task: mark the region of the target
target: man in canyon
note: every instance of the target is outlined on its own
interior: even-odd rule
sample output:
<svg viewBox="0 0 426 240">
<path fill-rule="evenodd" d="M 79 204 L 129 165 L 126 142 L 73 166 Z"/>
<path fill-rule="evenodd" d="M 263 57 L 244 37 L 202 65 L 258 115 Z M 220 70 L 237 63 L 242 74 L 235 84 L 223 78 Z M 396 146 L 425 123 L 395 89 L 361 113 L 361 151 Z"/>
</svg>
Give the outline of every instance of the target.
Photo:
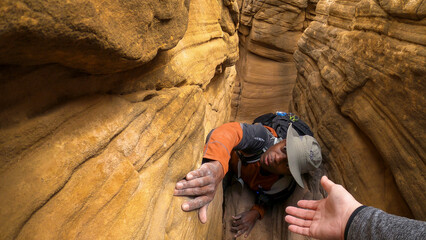
<svg viewBox="0 0 426 240">
<path fill-rule="evenodd" d="M 176 184 L 174 196 L 190 196 L 194 198 L 182 204 L 182 210 L 189 211 L 199 209 L 199 218 L 202 223 L 207 222 L 207 207 L 214 197 L 217 187 L 230 167 L 242 183 L 248 184 L 249 188 L 257 193 L 256 203 L 249 211 L 233 216 L 232 231 L 236 233 L 236 237 L 243 234 L 248 235 L 258 219 L 263 217 L 265 204 L 283 201 L 293 192 L 297 183 L 303 188 L 302 174 L 319 167 L 322 160 L 320 147 L 316 139 L 308 135 L 300 135 L 296 129 L 301 122 L 293 122 L 285 126 L 285 139 L 280 139 L 274 129 L 261 124 L 227 123 L 211 131 L 204 146 L 203 163 L 199 169 L 189 172 L 184 179 Z"/>
</svg>

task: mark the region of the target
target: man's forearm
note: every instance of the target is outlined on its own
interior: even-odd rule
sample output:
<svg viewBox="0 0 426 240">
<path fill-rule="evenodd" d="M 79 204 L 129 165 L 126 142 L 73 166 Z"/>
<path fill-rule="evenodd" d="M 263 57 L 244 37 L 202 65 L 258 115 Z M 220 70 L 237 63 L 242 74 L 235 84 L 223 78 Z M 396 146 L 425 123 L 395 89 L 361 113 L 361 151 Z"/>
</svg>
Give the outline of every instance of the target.
<svg viewBox="0 0 426 240">
<path fill-rule="evenodd" d="M 365 207 L 358 212 L 353 218 L 352 221 L 347 223 L 347 238 L 344 240 L 359 239 L 426 239 L 426 222 L 419 221 L 397 216 L 386 213 L 378 209 L 371 207 Z"/>
<path fill-rule="evenodd" d="M 263 219 L 265 211 L 264 207 L 260 205 L 255 204 L 251 209 L 251 210 L 255 210 L 259 212 L 259 220 Z"/>
</svg>

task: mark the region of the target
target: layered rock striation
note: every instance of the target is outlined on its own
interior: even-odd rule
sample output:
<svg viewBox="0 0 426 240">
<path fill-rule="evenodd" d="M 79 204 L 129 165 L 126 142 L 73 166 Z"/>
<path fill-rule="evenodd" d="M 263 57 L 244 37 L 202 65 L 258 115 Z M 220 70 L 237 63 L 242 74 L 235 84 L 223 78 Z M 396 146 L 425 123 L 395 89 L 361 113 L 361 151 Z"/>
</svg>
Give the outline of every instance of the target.
<svg viewBox="0 0 426 240">
<path fill-rule="evenodd" d="M 297 189 L 294 195 L 281 206 L 274 206 L 266 212 L 265 218 L 254 227 L 247 239 L 297 239 L 301 237 L 287 232 L 283 219 L 285 205 L 293 205 L 300 199 L 316 199 L 324 196 L 316 180 L 323 174 L 327 174 L 335 181 L 343 185 L 361 202 L 398 215 L 425 220 L 425 151 L 425 106 L 426 38 L 425 5 L 420 1 L 405 3 L 398 1 L 360 1 L 242 1 L 239 33 L 240 37 L 240 59 L 237 65 L 237 80 L 233 100 L 233 116 L 238 120 L 250 122 L 259 114 L 284 109 L 296 113 L 312 127 L 316 138 L 320 141 L 324 158 L 324 169 L 311 173 L 307 179 L 310 185 L 306 190 Z M 226 221 L 230 216 L 249 210 L 255 198 L 236 183 L 226 190 L 225 226 L 228 230 L 231 225 Z M 283 63 L 295 66 L 295 70 L 283 67 Z M 232 234 L 225 232 L 226 239 L 232 239 Z M 287 80 L 282 82 L 282 78 L 287 74 Z M 287 90 L 282 89 L 289 83 Z"/>
<path fill-rule="evenodd" d="M 150 61 L 156 56 L 158 51 L 170 49 L 182 38 L 186 30 L 188 18 L 189 1 L 178 1 L 174 0 L 160 1 L 151 0 L 142 2 L 133 0 L 123 2 L 117 1 L 106 1 L 93 0 L 65 2 L 49 0 L 47 1 L 5 0 L 0 5 L 2 13 L 2 36 L 0 40 L 0 64 L 37 65 L 48 63 L 56 63 L 73 68 L 84 70 L 91 73 L 107 73 L 118 72 L 139 66 Z"/>
<path fill-rule="evenodd" d="M 148 1 L 107 2 L 91 0 L 72 3 L 53 1 L 5 1 L 1 2 L 0 67 L 0 239 L 220 239 L 222 235 L 222 199 L 221 188 L 209 208 L 209 223 L 202 225 L 198 219 L 197 212 L 184 213 L 180 207 L 185 198 L 172 197 L 175 183 L 200 165 L 204 138 L 210 129 L 230 119 L 230 102 L 235 75 L 235 63 L 238 57 L 238 37 L 236 33 L 238 7 L 231 1 Z"/>
<path fill-rule="evenodd" d="M 306 20 L 308 1 L 291 1 L 281 0 L 277 1 L 269 0 L 262 0 L 258 1 L 240 1 L 241 12 L 239 32 L 240 40 L 240 58 L 237 64 L 237 68 L 238 74 L 233 102 L 233 116 L 236 120 L 250 122 L 256 117 L 264 113 L 279 111 L 288 111 L 291 94 L 296 78 L 296 67 L 292 56 L 296 48 L 296 44 L 302 33 Z"/>
<path fill-rule="evenodd" d="M 285 1 L 261 0 L 259 1 L 240 1 L 240 25 L 238 29 L 240 41 L 239 47 L 240 57 L 237 63 L 237 75 L 232 102 L 233 106 L 232 117 L 237 121 L 252 123 L 254 119 L 262 114 L 278 111 L 289 111 L 293 88 L 296 82 L 297 70 L 293 55 L 297 48 L 297 42 L 302 35 L 303 31 L 315 17 L 315 1 Z M 291 197 L 282 203 L 266 207 L 266 212 L 264 218 L 256 224 L 246 239 L 306 239 L 302 236 L 288 232 L 288 225 L 284 220 L 286 206 L 295 205 L 299 199 L 319 199 L 323 197 L 319 182 L 320 176 L 326 173 L 321 168 L 307 176 L 304 189 L 297 187 Z M 255 197 L 252 191 L 246 187 L 242 187 L 240 182 L 231 182 L 225 191 L 224 226 L 224 239 L 232 239 L 235 234 L 230 231 L 232 226 L 232 216 L 249 211 L 255 202 Z"/>
<path fill-rule="evenodd" d="M 294 55 L 298 71 L 296 86 L 293 93 L 292 110 L 309 121 L 321 143 L 326 168 L 333 179 L 342 184 L 360 201 L 398 215 L 426 219 L 425 204 L 426 194 L 425 163 L 426 153 L 425 128 L 426 38 L 426 7 L 422 1 L 405 2 L 388 0 L 374 1 L 365 0 L 357 1 L 326 1 L 320 0 L 317 5 L 315 19 L 305 31 L 298 43 L 298 48 Z"/>
<path fill-rule="evenodd" d="M 175 183 L 201 164 L 202 148 L 206 134 L 213 128 L 232 119 L 249 122 L 262 113 L 284 110 L 294 111 L 311 126 L 322 147 L 325 168 L 312 173 L 305 190 L 300 189 L 283 205 L 268 209 L 265 219 L 258 223 L 248 238 L 295 239 L 302 237 L 287 232 L 283 207 L 302 199 L 317 199 L 322 197 L 318 181 L 321 174 L 327 173 L 337 182 L 342 184 L 360 201 L 395 214 L 425 220 L 425 136 L 426 10 L 423 1 L 402 2 L 393 0 L 327 1 L 268 0 L 254 1 L 233 0 L 149 1 L 20 1 L 4 0 L 0 5 L 0 239 L 213 239 L 232 238 L 228 230 L 230 217 L 250 207 L 254 197 L 236 185 L 226 190 L 224 222 L 222 226 L 222 189 L 218 189 L 215 200 L 209 205 L 209 222 L 203 225 L 198 220 L 197 212 L 184 213 L 180 207 L 185 198 L 172 197 Z"/>
</svg>

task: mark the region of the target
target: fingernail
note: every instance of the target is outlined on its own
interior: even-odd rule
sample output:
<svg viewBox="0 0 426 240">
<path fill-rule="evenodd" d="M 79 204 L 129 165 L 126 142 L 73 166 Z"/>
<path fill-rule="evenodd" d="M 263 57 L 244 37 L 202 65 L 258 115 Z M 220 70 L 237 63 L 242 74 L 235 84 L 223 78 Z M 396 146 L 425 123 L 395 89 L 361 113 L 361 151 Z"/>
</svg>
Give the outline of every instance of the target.
<svg viewBox="0 0 426 240">
<path fill-rule="evenodd" d="M 187 180 L 189 177 L 189 179 L 193 178 L 193 175 L 192 174 L 188 174 L 187 176 Z"/>
<path fill-rule="evenodd" d="M 176 186 L 178 188 L 182 188 L 183 186 L 183 184 L 181 183 L 177 183 Z"/>
<path fill-rule="evenodd" d="M 182 205 L 182 209 L 185 210 L 189 210 L 189 204 L 185 203 Z"/>
</svg>

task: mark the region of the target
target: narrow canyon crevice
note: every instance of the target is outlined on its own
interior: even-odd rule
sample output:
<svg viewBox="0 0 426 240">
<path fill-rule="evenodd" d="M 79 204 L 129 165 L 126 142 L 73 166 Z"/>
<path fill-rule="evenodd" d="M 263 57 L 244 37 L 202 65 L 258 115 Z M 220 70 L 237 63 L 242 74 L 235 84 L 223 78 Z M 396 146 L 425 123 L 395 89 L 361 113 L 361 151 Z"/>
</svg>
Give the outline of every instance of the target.
<svg viewBox="0 0 426 240">
<path fill-rule="evenodd" d="M 228 227 L 231 216 L 246 210 L 253 201 L 253 195 L 238 184 L 217 190 L 215 199 L 209 204 L 207 224 L 200 224 L 197 211 L 185 212 L 180 207 L 187 198 L 173 196 L 175 184 L 190 171 L 200 167 L 203 145 L 210 130 L 230 121 L 250 122 L 261 114 L 278 111 L 294 112 L 310 125 L 322 148 L 323 162 L 321 168 L 305 175 L 306 189 L 299 188 L 284 204 L 268 208 L 265 218 L 256 225 L 247 239 L 306 239 L 287 231 L 284 208 L 302 199 L 318 199 L 325 196 L 318 179 L 324 174 L 347 188 L 359 201 L 394 214 L 422 220 L 426 219 L 425 140 L 426 10 L 421 1 L 402 2 L 391 0 L 372 1 L 280 0 L 156 0 L 119 2 L 94 0 L 67 2 L 48 0 L 4 0 L 0 7 L 0 90 L 0 239 L 233 239 Z"/>
</svg>

